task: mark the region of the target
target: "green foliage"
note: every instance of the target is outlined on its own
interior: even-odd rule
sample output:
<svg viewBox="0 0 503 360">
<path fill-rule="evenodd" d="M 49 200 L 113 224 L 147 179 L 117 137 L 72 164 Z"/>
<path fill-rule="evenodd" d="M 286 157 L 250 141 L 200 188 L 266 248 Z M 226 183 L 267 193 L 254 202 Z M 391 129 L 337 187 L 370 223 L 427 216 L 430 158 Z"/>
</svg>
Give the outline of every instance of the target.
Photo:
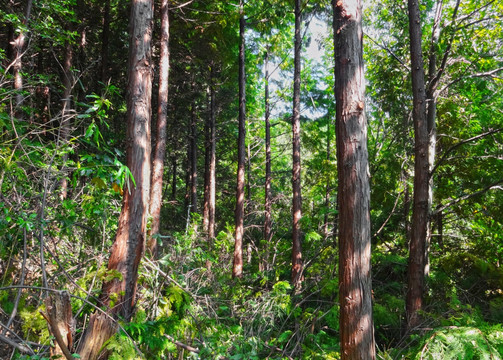
<svg viewBox="0 0 503 360">
<path fill-rule="evenodd" d="M 425 336 L 421 342 L 417 352 L 413 357 L 415 359 L 465 359 L 469 360 L 474 359 L 500 359 L 503 355 L 503 331 L 500 325 L 482 328 L 466 327 L 450 327 L 438 330 L 431 335 Z"/>
</svg>

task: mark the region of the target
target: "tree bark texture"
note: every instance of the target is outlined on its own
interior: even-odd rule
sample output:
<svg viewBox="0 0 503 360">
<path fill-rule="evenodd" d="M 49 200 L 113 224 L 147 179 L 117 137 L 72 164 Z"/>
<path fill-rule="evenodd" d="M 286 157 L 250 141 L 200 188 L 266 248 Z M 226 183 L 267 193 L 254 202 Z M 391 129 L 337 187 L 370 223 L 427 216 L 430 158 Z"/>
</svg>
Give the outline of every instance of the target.
<svg viewBox="0 0 503 360">
<path fill-rule="evenodd" d="M 168 0 L 162 0 L 161 7 L 161 25 L 160 48 L 159 73 L 159 81 L 157 117 L 157 138 L 152 160 L 152 172 L 151 181 L 150 204 L 151 226 L 148 246 L 149 250 L 154 258 L 157 254 L 157 246 L 160 227 L 160 219 L 162 203 L 163 177 L 166 148 L 167 117 L 168 95 L 169 65 L 170 56 L 169 51 L 169 19 Z"/>
<path fill-rule="evenodd" d="M 375 359 L 375 345 L 372 314 L 371 253 L 370 192 L 367 141 L 367 122 L 364 109 L 365 89 L 362 41 L 363 34 L 361 25 L 362 5 L 360 0 L 333 0 L 334 23 L 336 123 L 336 135 L 338 179 L 339 233 L 339 283 L 341 360 L 356 360 Z"/>
<path fill-rule="evenodd" d="M 408 0 L 411 65 L 412 87 L 413 101 L 413 116 L 415 135 L 415 150 L 413 208 L 411 236 L 409 250 L 408 279 L 408 288 L 406 300 L 406 308 L 407 326 L 409 330 L 417 326 L 420 322 L 419 312 L 422 308 L 424 285 L 425 257 L 425 249 L 428 223 L 429 183 L 428 127 L 426 115 L 426 97 L 421 39 L 421 27 L 419 6 L 417 0 Z"/>
<path fill-rule="evenodd" d="M 245 166 L 245 144 L 246 130 L 245 126 L 246 118 L 246 103 L 245 88 L 246 84 L 245 73 L 245 20 L 243 10 L 243 3 L 241 0 L 240 5 L 240 35 L 239 58 L 239 106 L 238 129 L 238 161 L 237 174 L 236 197 L 235 220 L 235 245 L 234 252 L 232 277 L 242 277 L 243 263 L 243 247 L 244 213 L 244 206 Z"/>
<path fill-rule="evenodd" d="M 131 179 L 127 179 L 117 233 L 111 252 L 107 269 L 121 274 L 103 284 L 100 299 L 103 305 L 109 308 L 108 313 L 129 322 L 134 310 L 139 264 L 144 251 L 146 236 L 146 227 L 149 203 L 151 174 L 150 150 L 151 146 L 150 137 L 152 69 L 151 60 L 151 42 L 153 19 L 153 0 L 132 0 L 130 24 L 130 44 L 128 69 L 127 122 L 127 164 L 134 178 L 135 185 Z M 103 344 L 116 330 L 114 323 L 102 314 L 96 313 L 91 316 L 89 325 L 79 347 L 80 359 L 95 360 Z"/>
<path fill-rule="evenodd" d="M 302 216 L 301 179 L 300 131 L 300 98 L 301 48 L 301 0 L 295 0 L 295 30 L 294 53 L 294 78 L 293 101 L 292 132 L 292 188 L 293 192 L 292 211 L 292 266 L 291 281 L 295 286 L 299 285 L 302 280 L 302 260 L 301 235 L 300 221 Z"/>
<path fill-rule="evenodd" d="M 272 209 L 271 192 L 271 143 L 270 120 L 269 88 L 269 70 L 268 68 L 269 52 L 268 48 L 265 55 L 265 150 L 266 154 L 265 179 L 265 198 L 264 221 L 265 256 L 264 269 L 269 270 L 269 257 L 272 235 L 272 222 L 271 213 Z"/>
</svg>

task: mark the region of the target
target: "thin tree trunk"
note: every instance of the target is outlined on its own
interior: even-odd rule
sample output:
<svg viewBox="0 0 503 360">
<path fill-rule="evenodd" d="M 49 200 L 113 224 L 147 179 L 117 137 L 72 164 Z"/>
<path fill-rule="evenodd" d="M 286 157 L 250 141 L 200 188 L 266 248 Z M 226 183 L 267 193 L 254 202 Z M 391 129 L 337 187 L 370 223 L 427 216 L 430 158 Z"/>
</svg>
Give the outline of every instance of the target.
<svg viewBox="0 0 503 360">
<path fill-rule="evenodd" d="M 210 163 L 211 155 L 210 157 L 211 147 L 211 134 L 210 129 L 212 105 L 211 85 L 210 84 L 208 104 L 208 109 L 209 109 L 207 118 L 204 124 L 205 148 L 204 178 L 204 188 L 203 211 L 203 230 L 207 235 L 209 231 L 209 213 L 210 191 Z"/>
<path fill-rule="evenodd" d="M 148 243 L 148 249 L 153 257 L 157 257 L 157 249 L 158 237 L 160 229 L 160 218 L 162 203 L 162 192 L 164 164 L 166 149 L 167 116 L 168 96 L 169 64 L 170 57 L 169 50 L 169 17 L 168 0 L 162 0 L 161 7 L 161 26 L 160 49 L 159 72 L 159 81 L 157 117 L 157 136 L 155 149 L 153 154 L 152 163 L 151 189 L 150 198 L 150 204 L 151 226 Z"/>
<path fill-rule="evenodd" d="M 110 77 L 108 70 L 108 58 L 109 46 L 110 24 L 110 0 L 106 0 L 105 5 L 103 17 L 103 23 L 101 41 L 102 39 L 101 54 L 101 80 L 105 85 Z"/>
<path fill-rule="evenodd" d="M 150 192 L 151 170 L 150 150 L 151 146 L 150 132 L 152 72 L 151 65 L 151 40 L 153 21 L 153 1 L 141 0 L 132 0 L 130 24 L 131 24 L 128 71 L 127 126 L 127 164 L 135 180 L 135 186 L 130 178 L 125 190 L 121 213 L 119 218 L 117 234 L 111 252 L 107 270 L 118 272 L 121 276 L 104 282 L 100 299 L 103 305 L 109 308 L 108 313 L 114 317 L 129 321 L 133 313 L 136 297 L 138 267 L 144 251 Z M 100 313 L 96 313 L 91 316 L 90 322 L 78 349 L 81 359 L 90 360 L 96 359 L 104 343 L 116 330 L 116 324 Z"/>
<path fill-rule="evenodd" d="M 190 197 L 191 213 L 197 213 L 197 180 L 198 176 L 197 171 L 197 123 L 196 106 L 194 101 L 192 105 L 191 114 L 191 119 L 190 134 L 191 132 L 190 141 L 190 145 L 191 149 L 190 154 L 191 155 L 190 162 Z"/>
<path fill-rule="evenodd" d="M 242 277 L 243 259 L 243 251 L 242 247 L 243 241 L 244 204 L 245 168 L 245 161 L 246 111 L 245 80 L 245 21 L 243 9 L 243 2 L 240 0 L 240 35 L 239 58 L 239 116 L 238 120 L 239 124 L 238 135 L 238 161 L 237 176 L 236 197 L 235 220 L 235 242 L 232 277 Z"/>
<path fill-rule="evenodd" d="M 208 208 L 208 238 L 212 240 L 215 236 L 215 213 L 216 191 L 216 105 L 215 100 L 214 71 L 214 66 L 212 65 L 210 104 L 210 116 L 209 131 L 210 135 L 209 152 L 209 185 Z"/>
<path fill-rule="evenodd" d="M 330 176 L 327 176 L 327 178 L 325 186 L 325 209 L 324 222 L 323 227 L 324 239 L 327 240 L 329 236 L 329 210 L 328 212 L 330 205 Z M 331 123 L 328 127 L 327 136 L 327 140 L 326 155 L 327 163 L 329 163 L 330 159 L 331 152 L 330 147 L 330 133 Z"/>
<path fill-rule="evenodd" d="M 22 69 L 22 59 L 25 46 L 25 42 L 26 36 L 25 32 L 21 30 L 18 36 L 14 39 L 12 43 L 13 47 L 12 58 L 13 56 L 13 63 L 14 89 L 16 93 L 15 98 L 16 99 L 15 106 L 15 117 L 20 120 L 23 118 L 23 113 L 22 108 L 24 97 L 22 93 L 23 88 Z M 29 20 L 31 12 L 33 0 L 28 0 L 26 5 L 25 16 L 22 22 L 25 27 Z"/>
<path fill-rule="evenodd" d="M 375 345 L 372 315 L 371 251 L 370 200 L 370 190 L 367 143 L 367 122 L 365 114 L 365 87 L 362 38 L 362 7 L 361 0 L 333 0 L 334 23 L 335 79 L 337 163 L 338 167 L 339 225 L 339 284 L 341 360 L 358 360 L 375 359 Z"/>
<path fill-rule="evenodd" d="M 70 127 L 72 105 L 71 96 L 72 98 L 73 78 L 73 74 L 71 69 L 73 60 L 73 48 L 71 43 L 67 40 L 65 47 L 65 56 L 63 66 L 63 84 L 64 90 L 62 100 L 62 105 L 59 142 L 63 147 L 69 139 L 71 130 Z M 60 199 L 63 200 L 67 198 L 68 184 L 66 174 L 63 172 L 60 185 L 61 189 L 60 195 Z M 63 156 L 63 168 L 68 158 L 68 154 L 65 152 Z"/>
<path fill-rule="evenodd" d="M 172 174 L 171 183 L 171 195 L 170 199 L 173 201 L 177 200 L 176 199 L 177 187 L 177 155 L 176 151 L 174 151 L 171 157 L 172 163 L 172 169 L 171 176 Z M 175 148 L 178 147 L 177 140 L 175 140 Z"/>
<path fill-rule="evenodd" d="M 266 159 L 265 182 L 265 199 L 264 222 L 265 258 L 263 270 L 269 270 L 269 255 L 272 237 L 271 202 L 271 145 L 270 122 L 269 86 L 269 70 L 268 66 L 269 56 L 269 49 L 267 49 L 265 56 L 265 145 Z"/>
<path fill-rule="evenodd" d="M 293 194 L 292 215 L 293 219 L 292 224 L 292 268 L 291 279 L 293 286 L 298 286 L 302 281 L 302 260 L 301 237 L 300 221 L 302 216 L 301 209 L 302 204 L 301 193 L 301 166 L 300 143 L 300 99 L 301 47 L 301 36 L 300 32 L 301 22 L 301 0 L 295 0 L 295 30 L 294 53 L 294 79 L 293 102 L 292 133 L 292 150 L 293 154 L 292 159 L 292 186 Z"/>
<path fill-rule="evenodd" d="M 408 288 L 406 300 L 406 308 L 407 326 L 409 330 L 419 325 L 420 321 L 419 313 L 422 307 L 424 288 L 425 256 L 425 250 L 428 224 L 429 182 L 428 127 L 426 115 L 426 99 L 423 62 L 421 42 L 421 29 L 419 5 L 416 0 L 408 0 L 411 62 L 413 105 L 413 116 L 415 135 L 415 157 L 413 209 L 411 236 L 409 251 L 408 278 Z"/>
</svg>

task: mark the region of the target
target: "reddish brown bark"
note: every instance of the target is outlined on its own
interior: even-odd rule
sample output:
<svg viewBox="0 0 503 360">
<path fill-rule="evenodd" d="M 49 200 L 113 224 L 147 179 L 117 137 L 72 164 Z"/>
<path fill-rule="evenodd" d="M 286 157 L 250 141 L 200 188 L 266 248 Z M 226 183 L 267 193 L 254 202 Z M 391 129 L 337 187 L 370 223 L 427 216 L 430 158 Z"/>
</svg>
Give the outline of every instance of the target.
<svg viewBox="0 0 503 360">
<path fill-rule="evenodd" d="M 160 227 L 160 219 L 162 203 L 164 161 L 166 149 L 166 139 L 168 95 L 169 63 L 169 19 L 168 0 L 162 0 L 161 7 L 161 26 L 160 49 L 159 72 L 159 81 L 157 117 L 157 136 L 155 149 L 153 153 L 150 198 L 150 204 L 151 226 L 148 246 L 149 250 L 154 258 L 157 254 L 157 246 Z"/>
<path fill-rule="evenodd" d="M 293 102 L 292 131 L 292 188 L 293 192 L 292 207 L 292 266 L 291 281 L 295 286 L 299 285 L 302 280 L 302 271 L 303 264 L 302 259 L 301 236 L 300 221 L 302 216 L 301 181 L 301 167 L 300 144 L 300 100 L 301 44 L 301 36 L 300 32 L 301 20 L 301 0 L 295 0 L 295 30 L 294 53 L 294 79 Z"/>
<path fill-rule="evenodd" d="M 237 176 L 236 197 L 235 220 L 235 245 L 234 252 L 232 277 L 242 277 L 243 263 L 243 252 L 242 247 L 243 243 L 244 217 L 244 200 L 245 170 L 245 138 L 246 134 L 245 129 L 246 115 L 245 76 L 245 20 L 243 10 L 243 3 L 241 0 L 240 5 L 240 35 L 239 58 L 239 91 L 238 144 L 238 161 Z"/>
<path fill-rule="evenodd" d="M 421 40 L 421 29 L 419 5 L 415 0 L 409 0 L 408 4 L 412 82 L 413 104 L 413 116 L 415 135 L 415 163 L 412 226 L 409 253 L 408 276 L 408 288 L 406 300 L 406 313 L 408 330 L 416 327 L 420 322 L 419 313 L 422 307 L 424 288 L 425 254 L 425 247 L 427 235 L 428 219 L 429 187 L 428 134 L 428 127 L 426 115 L 426 98 Z"/>
<path fill-rule="evenodd" d="M 375 359 L 375 345 L 372 312 L 371 256 L 370 193 L 367 141 L 367 122 L 365 114 L 365 88 L 362 39 L 363 35 L 361 22 L 362 10 L 361 0 L 333 0 L 334 20 L 335 84 L 336 112 L 336 132 L 338 179 L 339 233 L 339 288 L 341 360 L 358 360 Z"/>
<path fill-rule="evenodd" d="M 111 250 L 108 266 L 110 274 L 121 274 L 104 283 L 100 299 L 103 305 L 109 308 L 108 314 L 129 321 L 133 313 L 136 299 L 138 268 L 144 250 L 146 238 L 146 227 L 149 203 L 151 167 L 150 153 L 151 87 L 152 78 L 151 59 L 151 41 L 153 18 L 153 0 L 132 0 L 131 15 L 130 22 L 131 26 L 129 54 L 127 113 L 127 164 L 135 180 L 135 185 L 130 178 L 124 190 L 124 197 L 115 240 Z M 115 324 L 102 314 L 96 313 L 91 316 L 89 325 L 80 344 L 78 351 L 82 359 L 95 360 L 103 344 L 116 330 Z"/>
</svg>

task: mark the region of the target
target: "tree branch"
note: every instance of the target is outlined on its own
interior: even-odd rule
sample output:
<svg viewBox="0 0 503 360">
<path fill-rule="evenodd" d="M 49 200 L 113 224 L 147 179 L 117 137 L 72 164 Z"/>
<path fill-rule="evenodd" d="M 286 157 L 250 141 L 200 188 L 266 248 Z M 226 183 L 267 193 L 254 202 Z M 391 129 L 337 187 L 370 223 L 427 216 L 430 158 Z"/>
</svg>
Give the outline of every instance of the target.
<svg viewBox="0 0 503 360">
<path fill-rule="evenodd" d="M 470 194 L 467 194 L 451 201 L 444 205 L 442 205 L 436 208 L 431 214 L 431 216 L 434 216 L 448 208 L 460 202 L 479 195 L 484 193 L 492 189 L 497 189 L 501 190 L 501 186 L 497 186 L 502 183 L 503 183 L 503 179 L 501 179 L 484 188 L 480 190 Z"/>
<path fill-rule="evenodd" d="M 430 178 L 434 174 L 437 169 L 445 160 L 450 153 L 457 148 L 465 144 L 482 138 L 486 136 L 490 135 L 503 131 L 503 128 L 498 128 L 500 129 L 495 129 L 475 136 L 461 141 L 447 149 L 442 156 L 430 173 Z"/>
<path fill-rule="evenodd" d="M 35 353 L 32 349 L 27 346 L 26 346 L 23 344 L 19 344 L 13 340 L 5 336 L 0 334 L 0 341 L 1 341 L 13 347 L 18 350 L 22 353 L 28 353 L 31 355 L 35 355 Z"/>
<path fill-rule="evenodd" d="M 180 342 L 176 340 L 171 336 L 167 334 L 165 334 L 163 335 L 167 338 L 177 346 L 187 350 L 191 352 L 198 353 L 200 352 L 200 350 L 191 346 Z"/>
<path fill-rule="evenodd" d="M 460 77 L 453 80 L 444 86 L 439 92 L 439 94 L 443 92 L 448 88 L 454 84 L 464 79 L 470 78 L 485 77 L 491 77 L 497 73 L 501 71 L 503 71 L 503 67 L 499 67 L 501 68 L 494 69 L 490 71 L 463 76 Z"/>
<path fill-rule="evenodd" d="M 391 49 L 386 46 L 382 44 L 380 44 L 369 35 L 366 33 L 363 34 L 376 45 L 387 52 L 394 58 L 409 72 L 411 71 L 409 66 L 406 65 Z"/>
</svg>

